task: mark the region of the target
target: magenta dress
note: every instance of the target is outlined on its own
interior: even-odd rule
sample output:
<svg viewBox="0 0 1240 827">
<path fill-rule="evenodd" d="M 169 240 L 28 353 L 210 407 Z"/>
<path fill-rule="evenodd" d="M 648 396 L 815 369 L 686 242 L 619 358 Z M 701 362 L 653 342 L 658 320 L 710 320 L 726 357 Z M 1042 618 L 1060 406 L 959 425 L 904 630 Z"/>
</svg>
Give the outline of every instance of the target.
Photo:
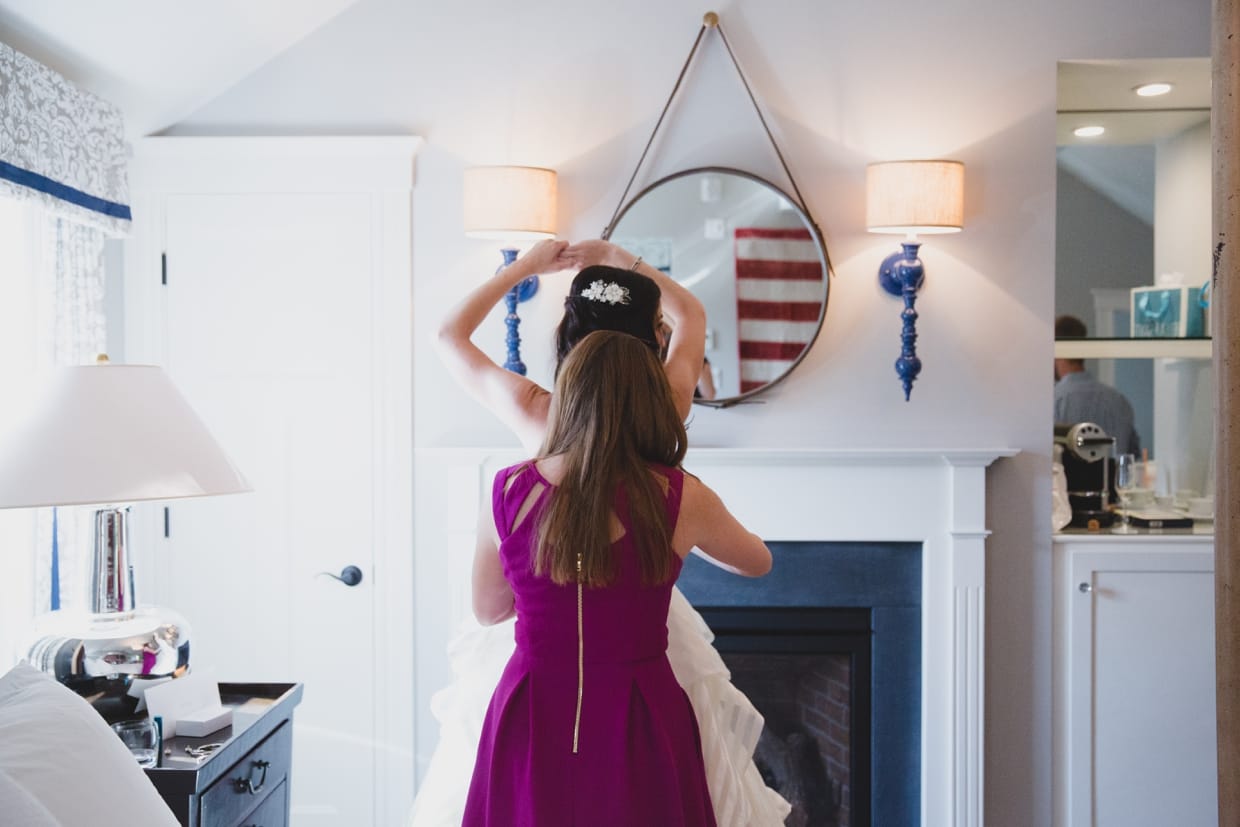
<svg viewBox="0 0 1240 827">
<path fill-rule="evenodd" d="M 640 825 L 699 827 L 716 825 L 708 790 L 696 718 L 687 696 L 677 682 L 666 656 L 668 606 L 675 577 L 660 586 L 643 586 L 629 532 L 611 547 L 618 558 L 618 577 L 609 587 L 580 589 L 575 585 L 559 586 L 532 573 L 532 556 L 538 520 L 552 488 L 530 461 L 499 471 L 494 484 L 493 511 L 500 539 L 499 555 L 516 600 L 515 650 L 499 682 L 486 714 L 462 827 L 634 827 Z M 674 528 L 679 511 L 684 476 L 678 469 L 660 469 L 669 479 L 667 507 L 669 526 Z M 510 530 L 523 503 L 539 483 L 544 487 L 532 509 L 514 532 Z M 628 525 L 621 497 L 615 509 L 623 524 Z M 676 557 L 673 572 L 678 575 L 682 561 Z"/>
</svg>

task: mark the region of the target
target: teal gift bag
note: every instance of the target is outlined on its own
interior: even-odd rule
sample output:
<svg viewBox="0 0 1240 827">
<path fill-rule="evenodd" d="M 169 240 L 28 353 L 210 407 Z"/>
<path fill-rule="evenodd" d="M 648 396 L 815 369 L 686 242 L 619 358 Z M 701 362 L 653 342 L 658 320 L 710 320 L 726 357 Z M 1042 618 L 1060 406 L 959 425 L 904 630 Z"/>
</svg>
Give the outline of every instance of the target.
<svg viewBox="0 0 1240 827">
<path fill-rule="evenodd" d="M 1198 337 L 1204 336 L 1204 314 L 1202 304 L 1202 288 L 1185 286 L 1165 287 L 1154 287 L 1131 288 L 1131 337 L 1173 338 Z"/>
</svg>

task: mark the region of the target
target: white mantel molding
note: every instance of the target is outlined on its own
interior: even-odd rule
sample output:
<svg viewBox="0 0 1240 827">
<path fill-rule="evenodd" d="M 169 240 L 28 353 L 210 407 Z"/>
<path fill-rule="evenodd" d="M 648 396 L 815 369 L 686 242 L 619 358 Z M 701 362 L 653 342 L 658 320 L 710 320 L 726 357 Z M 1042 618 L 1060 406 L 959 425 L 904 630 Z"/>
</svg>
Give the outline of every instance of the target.
<svg viewBox="0 0 1240 827">
<path fill-rule="evenodd" d="M 686 465 L 732 465 L 751 464 L 830 465 L 913 466 L 920 465 L 976 467 L 987 467 L 999 458 L 1013 456 L 1018 452 L 1012 449 L 932 448 L 827 449 L 772 449 L 692 448 L 687 453 Z"/>
<path fill-rule="evenodd" d="M 1016 449 L 932 448 L 856 450 L 786 450 L 699 448 L 689 450 L 684 465 L 718 492 L 730 509 L 751 530 L 770 541 L 918 542 L 922 547 L 922 583 L 921 824 L 925 827 L 983 827 L 985 593 L 986 469 L 996 460 L 1017 455 Z M 480 496 L 488 493 L 495 470 L 524 458 L 520 449 L 438 448 L 419 450 L 419 462 L 457 467 L 476 479 Z"/>
</svg>

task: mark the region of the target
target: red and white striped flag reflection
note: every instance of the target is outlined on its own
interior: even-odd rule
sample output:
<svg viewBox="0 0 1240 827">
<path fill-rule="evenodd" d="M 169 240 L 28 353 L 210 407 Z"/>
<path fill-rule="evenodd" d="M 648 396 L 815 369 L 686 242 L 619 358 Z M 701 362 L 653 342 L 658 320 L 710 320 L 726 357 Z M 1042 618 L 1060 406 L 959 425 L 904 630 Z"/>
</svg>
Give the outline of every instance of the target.
<svg viewBox="0 0 1240 827">
<path fill-rule="evenodd" d="M 735 251 L 738 306 L 740 387 L 742 393 L 758 388 L 780 377 L 799 357 L 815 336 L 822 307 L 824 272 L 817 248 L 808 229 L 736 228 L 735 233 Z"/>
</svg>

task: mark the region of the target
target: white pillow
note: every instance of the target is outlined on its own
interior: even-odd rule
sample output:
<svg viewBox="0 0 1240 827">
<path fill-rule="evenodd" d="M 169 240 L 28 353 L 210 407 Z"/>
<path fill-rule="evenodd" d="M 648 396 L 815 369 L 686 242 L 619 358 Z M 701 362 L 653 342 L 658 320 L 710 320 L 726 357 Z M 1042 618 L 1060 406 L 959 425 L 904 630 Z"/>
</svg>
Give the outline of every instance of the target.
<svg viewBox="0 0 1240 827">
<path fill-rule="evenodd" d="M 19 827 L 61 827 L 61 823 L 28 791 L 20 785 L 5 771 L 0 768 L 0 812 L 4 812 L 5 824 L 21 825 Z"/>
<path fill-rule="evenodd" d="M 126 747 L 97 712 L 85 700 L 50 677 L 26 665 L 19 665 L 0 678 L 0 812 L 7 827 L 11 812 L 22 813 L 12 827 L 164 827 L 178 827 L 175 818 Z"/>
</svg>

